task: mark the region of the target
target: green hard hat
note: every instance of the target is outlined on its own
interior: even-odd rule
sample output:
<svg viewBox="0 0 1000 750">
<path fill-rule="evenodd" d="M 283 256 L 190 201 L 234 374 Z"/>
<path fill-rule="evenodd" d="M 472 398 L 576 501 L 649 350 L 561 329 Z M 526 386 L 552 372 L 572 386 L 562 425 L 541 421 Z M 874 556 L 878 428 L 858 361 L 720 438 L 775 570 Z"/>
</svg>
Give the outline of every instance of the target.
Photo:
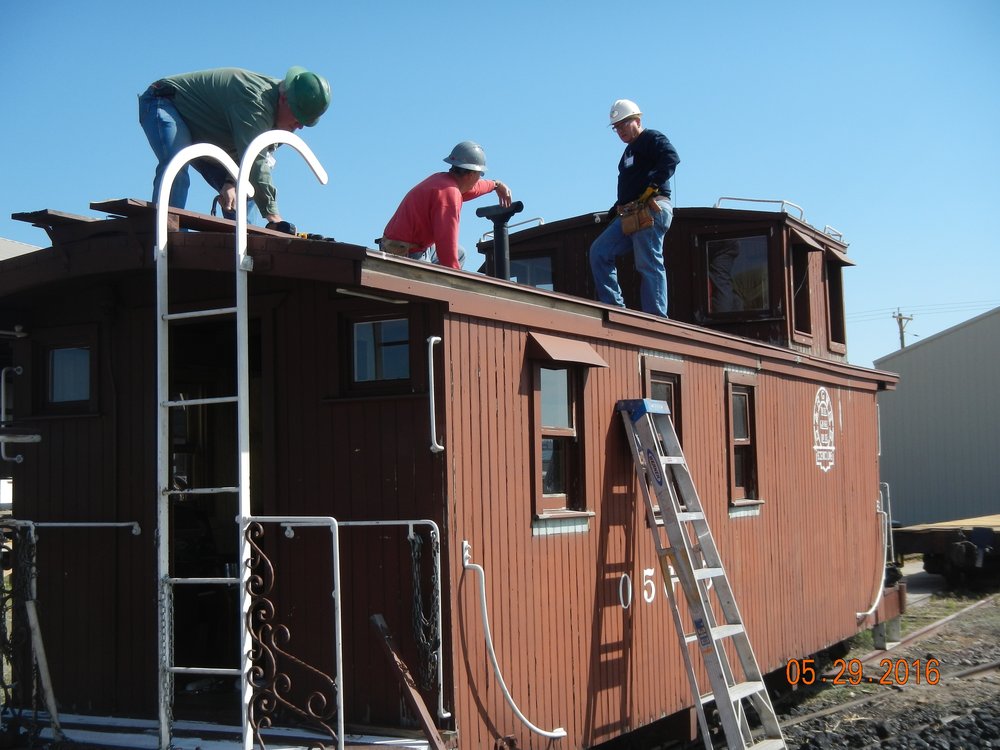
<svg viewBox="0 0 1000 750">
<path fill-rule="evenodd" d="M 286 74 L 283 85 L 290 110 L 301 125 L 313 127 L 329 106 L 331 99 L 331 92 L 329 84 L 323 77 L 300 66 L 293 66 Z"/>
</svg>

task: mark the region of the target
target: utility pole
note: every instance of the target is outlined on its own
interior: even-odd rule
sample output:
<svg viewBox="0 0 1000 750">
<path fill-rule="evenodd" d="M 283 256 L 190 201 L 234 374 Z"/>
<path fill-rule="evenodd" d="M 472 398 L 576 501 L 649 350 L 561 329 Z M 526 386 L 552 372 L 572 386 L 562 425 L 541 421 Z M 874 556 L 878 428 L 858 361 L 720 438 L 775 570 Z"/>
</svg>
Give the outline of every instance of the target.
<svg viewBox="0 0 1000 750">
<path fill-rule="evenodd" d="M 892 316 L 897 322 L 899 330 L 900 349 L 905 348 L 905 341 L 904 332 L 907 323 L 913 320 L 913 316 L 903 316 L 901 313 L 899 307 L 897 310 Z"/>
</svg>

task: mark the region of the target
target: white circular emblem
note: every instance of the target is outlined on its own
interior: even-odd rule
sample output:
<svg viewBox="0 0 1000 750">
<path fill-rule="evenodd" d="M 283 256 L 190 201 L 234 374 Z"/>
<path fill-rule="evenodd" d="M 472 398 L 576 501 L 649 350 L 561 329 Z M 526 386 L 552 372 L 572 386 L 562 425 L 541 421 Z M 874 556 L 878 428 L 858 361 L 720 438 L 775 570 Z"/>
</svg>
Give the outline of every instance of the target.
<svg viewBox="0 0 1000 750">
<path fill-rule="evenodd" d="M 835 436 L 833 406 L 828 392 L 823 386 L 817 390 L 814 403 L 813 418 L 813 446 L 816 464 L 822 471 L 827 472 L 833 467 L 834 463 L 835 446 L 834 441 Z"/>
</svg>

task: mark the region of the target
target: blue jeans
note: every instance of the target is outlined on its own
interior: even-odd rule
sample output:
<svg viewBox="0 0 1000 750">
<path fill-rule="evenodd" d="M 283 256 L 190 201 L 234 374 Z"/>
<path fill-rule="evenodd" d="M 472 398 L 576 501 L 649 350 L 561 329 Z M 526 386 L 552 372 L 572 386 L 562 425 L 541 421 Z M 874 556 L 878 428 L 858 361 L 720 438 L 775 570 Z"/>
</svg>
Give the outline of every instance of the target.
<svg viewBox="0 0 1000 750">
<path fill-rule="evenodd" d="M 620 217 L 616 217 L 590 247 L 589 258 L 598 298 L 602 303 L 625 307 L 617 277 L 616 258 L 632 251 L 636 268 L 641 277 L 640 298 L 642 311 L 667 317 L 667 281 L 663 258 L 663 239 L 671 224 L 673 211 L 669 199 L 661 196 L 654 199 L 657 209 L 652 226 L 629 235 L 622 233 Z"/>
<path fill-rule="evenodd" d="M 158 96 L 152 86 L 139 97 L 139 122 L 158 161 L 153 181 L 152 201 L 157 202 L 164 171 L 172 158 L 180 151 L 193 143 L 189 129 L 170 97 Z M 232 179 L 227 170 L 214 159 L 198 159 L 191 163 L 214 190 L 221 191 L 226 181 Z M 171 190 L 169 205 L 176 208 L 185 208 L 191 181 L 186 166 L 176 174 Z M 223 217 L 235 220 L 235 212 L 223 211 Z"/>
<path fill-rule="evenodd" d="M 423 251 L 411 253 L 407 256 L 411 259 L 423 261 L 434 264 L 440 264 L 435 245 L 432 245 Z M 463 247 L 458 246 L 458 260 L 460 267 L 464 268 L 466 255 Z"/>
</svg>

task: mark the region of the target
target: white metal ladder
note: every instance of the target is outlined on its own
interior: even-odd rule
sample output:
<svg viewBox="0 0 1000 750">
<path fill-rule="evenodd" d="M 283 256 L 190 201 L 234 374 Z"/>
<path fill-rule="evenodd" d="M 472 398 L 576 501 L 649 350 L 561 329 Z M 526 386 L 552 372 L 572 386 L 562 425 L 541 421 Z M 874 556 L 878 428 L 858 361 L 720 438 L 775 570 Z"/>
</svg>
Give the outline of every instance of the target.
<svg viewBox="0 0 1000 750">
<path fill-rule="evenodd" d="M 252 602 L 246 589 L 251 551 L 244 533 L 251 515 L 250 498 L 249 360 L 248 274 L 254 265 L 247 251 L 247 199 L 254 193 L 248 177 L 255 157 L 264 149 L 279 142 L 293 146 L 305 159 L 321 183 L 327 183 L 327 174 L 307 145 L 295 134 L 279 130 L 264 132 L 250 143 L 239 167 L 222 149 L 210 144 L 194 144 L 183 149 L 166 165 L 157 198 L 155 261 L 156 265 L 157 367 L 157 529 L 159 653 L 159 748 L 166 750 L 172 745 L 174 678 L 176 674 L 230 676 L 242 679 L 242 746 L 247 750 L 255 744 L 249 714 L 252 689 L 248 678 L 252 642 L 246 619 Z M 236 181 L 235 297 L 233 306 L 171 313 L 168 282 L 167 224 L 169 195 L 175 177 L 189 162 L 199 158 L 213 158 L 220 162 Z M 173 576 L 170 561 L 170 497 L 174 495 L 202 495 L 237 496 L 233 508 L 237 528 L 239 556 L 237 576 L 186 578 Z M 176 489 L 171 486 L 170 467 L 171 458 L 170 415 L 173 409 L 234 404 L 237 410 L 238 485 L 230 486 Z M 207 584 L 238 586 L 240 606 L 239 623 L 232 624 L 240 633 L 240 667 L 232 668 L 176 665 L 173 650 L 174 591 L 177 586 Z M 170 400 L 169 336 L 172 321 L 233 316 L 237 355 L 236 394 L 214 398 Z"/>
<path fill-rule="evenodd" d="M 647 518 L 671 606 L 706 749 L 712 749 L 704 705 L 715 701 L 729 750 L 750 748 L 771 749 L 786 748 L 783 737 L 711 531 L 670 418 L 669 405 L 660 401 L 640 399 L 619 401 L 616 408 L 622 415 L 645 503 Z M 670 577 L 679 578 L 694 632 L 686 632 Z M 701 693 L 690 645 L 697 644 L 712 691 Z M 752 731 L 743 700 L 747 700 L 759 719 L 760 730 Z M 734 674 L 729 654 L 734 649 L 742 674 Z"/>
</svg>

